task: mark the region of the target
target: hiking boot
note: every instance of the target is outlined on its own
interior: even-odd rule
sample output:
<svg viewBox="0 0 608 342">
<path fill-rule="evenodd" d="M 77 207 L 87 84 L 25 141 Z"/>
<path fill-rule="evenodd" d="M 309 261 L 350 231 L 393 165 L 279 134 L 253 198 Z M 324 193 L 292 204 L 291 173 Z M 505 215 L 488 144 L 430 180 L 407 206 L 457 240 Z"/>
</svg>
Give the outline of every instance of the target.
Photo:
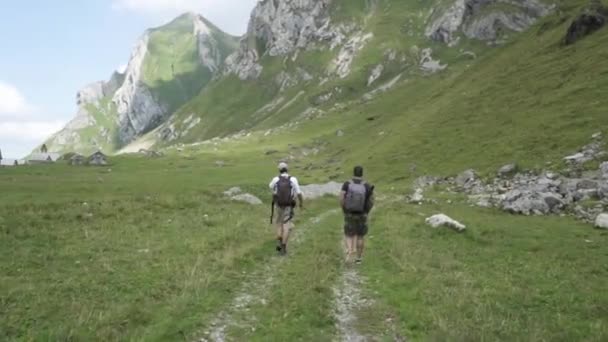
<svg viewBox="0 0 608 342">
<path fill-rule="evenodd" d="M 347 253 L 345 257 L 345 260 L 344 260 L 346 264 L 351 264 L 352 262 L 352 258 L 351 254 Z"/>
<path fill-rule="evenodd" d="M 277 243 L 276 250 L 277 252 L 281 252 L 282 248 L 282 241 L 281 239 L 277 239 Z"/>
<path fill-rule="evenodd" d="M 363 258 L 359 257 L 355 259 L 355 264 L 360 264 L 362 263 L 362 259 Z"/>
<path fill-rule="evenodd" d="M 281 249 L 281 255 L 286 255 L 287 253 L 287 246 L 286 244 L 282 244 Z"/>
</svg>

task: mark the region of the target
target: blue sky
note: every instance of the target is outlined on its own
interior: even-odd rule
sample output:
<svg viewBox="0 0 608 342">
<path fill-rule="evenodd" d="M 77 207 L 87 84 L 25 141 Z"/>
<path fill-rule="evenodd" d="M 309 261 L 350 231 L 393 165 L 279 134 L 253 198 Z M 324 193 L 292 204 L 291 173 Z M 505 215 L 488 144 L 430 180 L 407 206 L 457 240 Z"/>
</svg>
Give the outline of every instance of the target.
<svg viewBox="0 0 608 342">
<path fill-rule="evenodd" d="M 132 48 L 145 29 L 161 25 L 183 12 L 194 11 L 203 15 L 225 31 L 237 35 L 244 34 L 250 13 L 257 0 L 23 0 L 19 1 L 0 1 L 0 145 L 4 158 L 15 158 L 22 157 L 51 134 L 59 129 L 76 114 L 75 94 L 83 86 L 96 80 L 107 80 L 113 71 L 126 64 Z"/>
</svg>

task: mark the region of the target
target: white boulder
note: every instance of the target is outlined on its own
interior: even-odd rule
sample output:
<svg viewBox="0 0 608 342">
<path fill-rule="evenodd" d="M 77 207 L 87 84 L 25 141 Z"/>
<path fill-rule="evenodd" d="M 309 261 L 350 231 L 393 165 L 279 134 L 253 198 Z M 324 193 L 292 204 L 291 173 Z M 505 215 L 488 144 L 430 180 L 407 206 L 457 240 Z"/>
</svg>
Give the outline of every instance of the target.
<svg viewBox="0 0 608 342">
<path fill-rule="evenodd" d="M 608 214 L 604 213 L 602 213 L 597 216 L 595 220 L 595 227 L 597 228 L 604 229 L 608 229 Z"/>
<path fill-rule="evenodd" d="M 456 221 L 444 214 L 438 214 L 430 217 L 425 220 L 425 223 L 429 225 L 434 228 L 442 227 L 442 226 L 454 229 L 460 232 L 466 230 L 466 226 L 457 221 Z"/>
<path fill-rule="evenodd" d="M 234 201 L 236 201 L 248 203 L 252 205 L 260 205 L 264 203 L 257 197 L 251 194 L 247 193 L 243 193 L 241 188 L 237 187 L 234 187 L 224 192 L 224 195 Z"/>
<path fill-rule="evenodd" d="M 328 195 L 334 196 L 338 196 L 341 192 L 342 184 L 333 181 L 325 184 L 312 184 L 300 187 L 302 191 L 304 199 L 316 199 Z"/>
<path fill-rule="evenodd" d="M 252 205 L 260 205 L 264 203 L 261 200 L 255 196 L 251 194 L 245 193 L 247 194 L 241 194 L 233 196 L 230 198 L 234 201 L 238 201 L 248 203 Z"/>
</svg>

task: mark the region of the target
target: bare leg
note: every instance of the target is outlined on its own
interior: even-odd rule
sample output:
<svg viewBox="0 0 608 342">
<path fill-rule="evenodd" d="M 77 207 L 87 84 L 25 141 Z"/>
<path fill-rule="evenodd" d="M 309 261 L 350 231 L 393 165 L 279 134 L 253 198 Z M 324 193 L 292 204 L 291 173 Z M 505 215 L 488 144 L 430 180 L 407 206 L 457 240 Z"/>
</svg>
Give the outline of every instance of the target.
<svg viewBox="0 0 608 342">
<path fill-rule="evenodd" d="M 364 249 L 365 241 L 363 236 L 360 236 L 356 238 L 356 242 L 357 256 L 358 259 L 361 259 L 363 254 Z"/>
<path fill-rule="evenodd" d="M 282 224 L 278 224 L 277 227 L 277 240 L 282 241 L 283 233 L 283 226 Z"/>
<path fill-rule="evenodd" d="M 346 262 L 350 262 L 352 261 L 352 257 L 355 253 L 355 247 L 356 249 L 355 242 L 356 244 L 355 237 L 346 236 L 347 253 L 346 258 Z"/>
<path fill-rule="evenodd" d="M 287 245 L 289 239 L 290 231 L 292 227 L 292 223 L 289 222 L 289 223 L 284 224 L 282 227 L 282 240 L 283 244 Z"/>
</svg>

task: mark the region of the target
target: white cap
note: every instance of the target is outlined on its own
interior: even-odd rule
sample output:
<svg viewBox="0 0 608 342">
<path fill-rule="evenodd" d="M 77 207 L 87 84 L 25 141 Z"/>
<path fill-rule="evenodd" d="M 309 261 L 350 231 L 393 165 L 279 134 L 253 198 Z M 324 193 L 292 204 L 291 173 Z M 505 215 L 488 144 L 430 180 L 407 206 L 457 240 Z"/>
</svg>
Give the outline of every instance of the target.
<svg viewBox="0 0 608 342">
<path fill-rule="evenodd" d="M 280 162 L 282 163 L 279 163 L 278 168 L 279 170 L 288 169 L 288 165 L 284 162 Z"/>
</svg>

